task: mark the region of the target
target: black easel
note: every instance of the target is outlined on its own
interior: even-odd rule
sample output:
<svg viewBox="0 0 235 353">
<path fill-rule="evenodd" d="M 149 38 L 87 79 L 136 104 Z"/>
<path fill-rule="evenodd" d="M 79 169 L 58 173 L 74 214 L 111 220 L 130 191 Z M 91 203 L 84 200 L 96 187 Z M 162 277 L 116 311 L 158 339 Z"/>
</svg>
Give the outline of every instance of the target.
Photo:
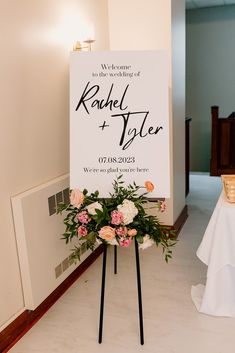
<svg viewBox="0 0 235 353">
<path fill-rule="evenodd" d="M 144 343 L 143 316 L 142 303 L 141 279 L 140 272 L 139 250 L 137 241 L 135 238 L 135 249 L 136 265 L 137 283 L 138 295 L 139 315 L 140 337 L 140 344 L 143 345 Z M 103 257 L 102 274 L 101 293 L 100 310 L 99 331 L 99 335 L 98 342 L 102 344 L 103 323 L 104 301 L 105 290 L 106 270 L 107 249 L 107 245 L 105 243 L 104 248 Z M 114 249 L 114 274 L 117 274 L 117 247 L 115 244 Z"/>
</svg>

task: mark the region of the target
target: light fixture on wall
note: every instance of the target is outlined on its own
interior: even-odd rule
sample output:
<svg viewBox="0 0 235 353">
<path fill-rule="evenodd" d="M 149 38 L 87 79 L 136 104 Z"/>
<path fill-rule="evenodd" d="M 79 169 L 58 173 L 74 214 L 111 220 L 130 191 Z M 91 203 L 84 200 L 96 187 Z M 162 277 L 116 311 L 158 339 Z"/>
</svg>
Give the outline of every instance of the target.
<svg viewBox="0 0 235 353">
<path fill-rule="evenodd" d="M 87 38 L 88 39 L 84 40 L 84 43 L 88 44 L 88 48 L 90 52 L 91 50 L 91 44 L 95 42 L 95 40 L 91 38 Z"/>
<path fill-rule="evenodd" d="M 84 42 L 77 41 L 73 47 L 73 50 L 76 51 L 88 50 L 91 51 L 91 46 L 93 42 L 94 44 L 95 40 L 96 39 L 88 38 L 84 40 L 82 41 Z M 85 45 L 82 44 L 85 43 Z"/>
</svg>

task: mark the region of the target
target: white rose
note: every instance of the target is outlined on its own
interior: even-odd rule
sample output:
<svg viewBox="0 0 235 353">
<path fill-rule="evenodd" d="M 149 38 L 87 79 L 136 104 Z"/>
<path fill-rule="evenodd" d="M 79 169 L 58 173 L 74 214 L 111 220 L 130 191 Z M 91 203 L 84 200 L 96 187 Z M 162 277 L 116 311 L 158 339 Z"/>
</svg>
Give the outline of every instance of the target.
<svg viewBox="0 0 235 353">
<path fill-rule="evenodd" d="M 143 238 L 143 243 L 141 244 L 139 244 L 139 249 L 145 250 L 146 249 L 154 244 L 154 242 L 147 233 Z"/>
<path fill-rule="evenodd" d="M 138 213 L 138 209 L 135 206 L 134 202 L 133 202 L 129 200 L 125 199 L 122 204 L 117 206 L 118 211 L 122 213 L 124 218 L 124 222 L 123 220 L 124 225 L 126 225 L 132 222 L 134 218 Z"/>
<path fill-rule="evenodd" d="M 89 214 L 94 215 L 96 215 L 96 209 L 100 210 L 101 211 L 103 210 L 102 206 L 99 202 L 95 202 L 91 204 L 86 207 L 87 210 Z"/>
</svg>

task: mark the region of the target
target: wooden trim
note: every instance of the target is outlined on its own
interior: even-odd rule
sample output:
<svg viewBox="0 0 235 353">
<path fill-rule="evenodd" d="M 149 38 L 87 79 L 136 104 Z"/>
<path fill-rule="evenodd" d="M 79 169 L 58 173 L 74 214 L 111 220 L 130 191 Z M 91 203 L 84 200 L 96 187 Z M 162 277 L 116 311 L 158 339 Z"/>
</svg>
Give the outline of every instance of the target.
<svg viewBox="0 0 235 353">
<path fill-rule="evenodd" d="M 189 193 L 190 186 L 189 183 L 190 161 L 190 123 L 192 119 L 188 117 L 186 117 L 185 122 L 185 198 Z"/>
<path fill-rule="evenodd" d="M 182 211 L 174 224 L 173 229 L 177 230 L 176 231 L 177 236 L 178 236 L 182 228 L 188 217 L 188 209 L 187 205 L 185 205 Z"/>
<path fill-rule="evenodd" d="M 234 120 L 235 113 L 233 112 L 227 117 L 219 117 L 219 107 L 214 106 L 211 107 L 212 125 L 211 150 L 210 173 L 211 176 L 219 176 L 222 174 L 235 174 L 235 157 L 234 153 L 235 145 L 234 137 L 235 131 L 235 118 Z"/>
<path fill-rule="evenodd" d="M 33 311 L 26 310 L 20 315 L 8 326 L 0 333 L 0 352 L 5 353 L 9 351 L 9 349 L 13 347 L 19 339 L 25 335 L 32 327 L 66 291 L 82 274 L 100 255 L 103 251 L 103 246 L 101 245 L 88 257 L 84 260 L 81 264 L 73 273 L 69 275 L 67 279 L 56 288 L 37 308 Z M 168 227 L 176 230 L 177 237 L 188 216 L 187 206 L 186 204 L 173 226 Z"/>
<path fill-rule="evenodd" d="M 20 315 L 9 325 L 0 333 L 0 352 L 4 353 L 8 352 L 11 347 L 28 331 L 49 309 L 65 292 L 82 274 L 100 255 L 103 251 L 103 246 L 101 245 L 78 266 L 65 280 L 33 311 L 26 310 Z"/>
<path fill-rule="evenodd" d="M 221 176 L 223 174 L 235 174 L 235 168 L 225 168 L 221 169 L 223 168 L 219 168 L 218 167 L 216 176 Z M 214 174 L 213 176 L 215 176 Z"/>
<path fill-rule="evenodd" d="M 169 226 L 167 225 L 164 226 L 170 229 L 170 230 L 174 230 L 176 233 L 176 238 L 177 238 L 182 228 L 188 217 L 188 209 L 187 205 L 185 205 L 179 216 L 175 222 L 174 225 Z"/>
</svg>

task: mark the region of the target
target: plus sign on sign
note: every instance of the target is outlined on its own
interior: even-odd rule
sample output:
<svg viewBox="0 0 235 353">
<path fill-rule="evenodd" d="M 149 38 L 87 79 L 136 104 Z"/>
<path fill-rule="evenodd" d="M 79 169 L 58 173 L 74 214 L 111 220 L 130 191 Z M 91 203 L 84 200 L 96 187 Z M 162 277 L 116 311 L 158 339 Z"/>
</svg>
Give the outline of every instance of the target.
<svg viewBox="0 0 235 353">
<path fill-rule="evenodd" d="M 124 183 L 131 183 L 135 181 L 137 185 L 141 186 L 148 180 L 154 183 L 155 187 L 151 197 L 156 198 L 163 197 L 170 198 L 169 125 L 169 112 L 167 56 L 165 51 L 112 51 L 108 52 L 71 52 L 70 77 L 70 188 L 87 189 L 90 193 L 98 189 L 101 197 L 108 197 L 112 189 L 112 181 L 122 174 Z"/>
</svg>

